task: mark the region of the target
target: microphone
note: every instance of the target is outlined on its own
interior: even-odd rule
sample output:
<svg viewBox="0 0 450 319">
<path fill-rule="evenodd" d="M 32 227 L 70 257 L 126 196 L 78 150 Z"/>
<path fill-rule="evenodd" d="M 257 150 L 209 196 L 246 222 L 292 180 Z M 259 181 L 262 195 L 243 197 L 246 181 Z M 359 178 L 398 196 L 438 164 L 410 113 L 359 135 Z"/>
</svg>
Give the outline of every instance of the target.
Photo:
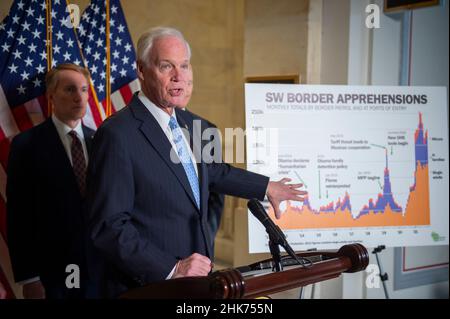
<svg viewBox="0 0 450 319">
<path fill-rule="evenodd" d="M 250 210 L 253 215 L 263 224 L 268 234 L 272 236 L 271 238 L 278 244 L 282 245 L 284 248 L 284 244 L 288 244 L 287 243 L 284 233 L 281 230 L 273 221 L 268 215 L 261 203 L 256 199 L 250 199 L 247 204 L 247 206 Z"/>
<path fill-rule="evenodd" d="M 304 265 L 306 259 L 306 263 L 312 264 L 311 260 L 297 256 L 292 248 L 287 241 L 285 235 L 282 231 L 273 221 L 268 215 L 261 203 L 256 199 L 250 199 L 247 204 L 247 206 L 251 212 L 265 227 L 266 231 L 269 235 L 270 240 L 276 244 L 281 245 L 292 258 L 296 260 L 299 264 Z"/>
</svg>

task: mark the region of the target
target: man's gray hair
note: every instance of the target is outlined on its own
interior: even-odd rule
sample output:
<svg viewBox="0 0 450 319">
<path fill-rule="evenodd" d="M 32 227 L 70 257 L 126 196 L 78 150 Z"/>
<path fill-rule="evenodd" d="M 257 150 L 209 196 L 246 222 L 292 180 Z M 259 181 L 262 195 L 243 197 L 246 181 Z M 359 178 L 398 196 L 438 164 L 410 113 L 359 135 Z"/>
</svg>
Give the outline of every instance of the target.
<svg viewBox="0 0 450 319">
<path fill-rule="evenodd" d="M 187 50 L 189 60 L 191 57 L 191 50 L 189 44 L 185 39 L 182 33 L 178 30 L 173 28 L 167 27 L 156 27 L 149 30 L 142 34 L 138 41 L 137 46 L 137 57 L 138 61 L 147 65 L 148 61 L 148 55 L 152 47 L 155 40 L 163 37 L 172 36 L 177 37 L 185 43 Z"/>
</svg>

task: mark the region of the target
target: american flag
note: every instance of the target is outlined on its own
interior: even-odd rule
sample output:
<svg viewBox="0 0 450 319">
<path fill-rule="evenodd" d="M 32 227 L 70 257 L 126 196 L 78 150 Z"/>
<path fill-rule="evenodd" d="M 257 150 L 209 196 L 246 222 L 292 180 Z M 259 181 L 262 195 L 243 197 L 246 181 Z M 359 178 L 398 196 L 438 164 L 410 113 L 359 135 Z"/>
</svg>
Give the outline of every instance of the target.
<svg viewBox="0 0 450 319">
<path fill-rule="evenodd" d="M 69 62 L 89 67 L 95 89 L 91 91 L 87 113 L 83 120 L 84 124 L 94 129 L 105 119 L 105 108 L 98 105 L 96 101 L 105 101 L 106 61 L 105 38 L 106 10 L 105 0 L 93 0 L 82 16 L 78 30 L 72 27 L 67 0 L 15 0 L 8 14 L 0 24 L 0 233 L 0 280 L 8 289 L 9 297 L 13 297 L 11 288 L 17 288 L 13 283 L 10 263 L 6 243 L 6 211 L 5 206 L 6 170 L 10 141 L 15 135 L 40 123 L 49 116 L 44 84 L 45 74 L 48 68 L 47 41 L 47 2 L 51 7 L 51 45 L 52 59 L 51 65 L 55 66 L 60 63 Z M 125 106 L 134 91 L 139 89 L 135 68 L 135 52 L 119 0 L 110 0 L 111 73 L 112 99 L 113 110 L 117 110 Z"/>
<path fill-rule="evenodd" d="M 139 89 L 139 84 L 136 73 L 136 57 L 134 48 L 121 5 L 119 0 L 110 0 L 109 6 L 110 8 L 110 66 L 111 102 L 113 112 L 121 109 L 129 102 L 133 93 Z M 106 52 L 106 5 L 105 0 L 92 0 L 90 4 L 83 13 L 80 24 L 78 28 L 78 34 L 80 42 L 97 94 L 98 100 L 103 104 L 103 111 L 106 110 L 106 79 L 107 75 L 106 68 L 107 61 Z"/>
</svg>

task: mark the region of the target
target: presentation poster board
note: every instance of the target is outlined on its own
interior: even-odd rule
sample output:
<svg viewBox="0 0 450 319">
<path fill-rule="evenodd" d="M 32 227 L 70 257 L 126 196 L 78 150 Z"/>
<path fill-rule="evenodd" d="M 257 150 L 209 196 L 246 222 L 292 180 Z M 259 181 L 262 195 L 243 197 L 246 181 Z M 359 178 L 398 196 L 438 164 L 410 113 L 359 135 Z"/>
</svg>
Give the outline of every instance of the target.
<svg viewBox="0 0 450 319">
<path fill-rule="evenodd" d="M 404 87 L 246 84 L 245 89 L 247 144 L 247 165 L 249 170 L 270 176 L 272 181 L 287 177 L 294 183 L 303 183 L 308 194 L 303 202 L 286 201 L 281 205 L 282 217 L 276 221 L 273 210 L 267 201 L 263 203 L 269 214 L 286 234 L 289 242 L 295 250 L 318 249 L 334 249 L 350 243 L 360 243 L 368 247 L 383 245 L 395 247 L 434 245 L 448 245 L 449 217 L 449 188 L 447 91 L 445 87 Z M 249 212 L 249 253 L 268 252 L 268 240 L 264 228 Z"/>
</svg>

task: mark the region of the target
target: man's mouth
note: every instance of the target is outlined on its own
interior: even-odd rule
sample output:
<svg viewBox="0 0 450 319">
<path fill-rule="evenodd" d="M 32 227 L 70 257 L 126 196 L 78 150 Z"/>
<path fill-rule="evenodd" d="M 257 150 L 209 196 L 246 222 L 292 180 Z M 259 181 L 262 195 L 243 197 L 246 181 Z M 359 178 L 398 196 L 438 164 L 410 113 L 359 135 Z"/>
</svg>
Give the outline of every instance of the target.
<svg viewBox="0 0 450 319">
<path fill-rule="evenodd" d="M 170 89 L 169 92 L 170 95 L 173 96 L 177 97 L 182 95 L 184 91 L 183 89 L 179 88 L 173 88 L 175 89 Z"/>
</svg>

